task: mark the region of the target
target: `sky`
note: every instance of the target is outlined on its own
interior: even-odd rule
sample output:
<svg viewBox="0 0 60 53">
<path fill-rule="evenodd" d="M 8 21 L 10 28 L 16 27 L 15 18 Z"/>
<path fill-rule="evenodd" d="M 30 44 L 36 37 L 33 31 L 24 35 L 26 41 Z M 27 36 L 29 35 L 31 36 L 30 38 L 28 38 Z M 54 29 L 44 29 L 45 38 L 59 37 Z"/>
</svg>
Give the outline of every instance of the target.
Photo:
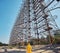
<svg viewBox="0 0 60 53">
<path fill-rule="evenodd" d="M 9 41 L 11 30 L 12 29 L 18 14 L 20 9 L 21 9 L 22 1 L 23 0 L 0 0 L 0 42 L 7 43 L 9 43 Z M 59 24 L 60 20 L 60 9 L 56 9 L 58 10 L 52 11 L 52 12 L 53 15 L 57 15 L 58 17 L 56 20 L 56 22 L 60 29 L 60 22 Z"/>
<path fill-rule="evenodd" d="M 10 42 L 9 41 L 11 30 L 15 21 L 20 9 L 22 2 L 22 0 L 0 0 L 0 42 L 6 43 Z"/>
</svg>

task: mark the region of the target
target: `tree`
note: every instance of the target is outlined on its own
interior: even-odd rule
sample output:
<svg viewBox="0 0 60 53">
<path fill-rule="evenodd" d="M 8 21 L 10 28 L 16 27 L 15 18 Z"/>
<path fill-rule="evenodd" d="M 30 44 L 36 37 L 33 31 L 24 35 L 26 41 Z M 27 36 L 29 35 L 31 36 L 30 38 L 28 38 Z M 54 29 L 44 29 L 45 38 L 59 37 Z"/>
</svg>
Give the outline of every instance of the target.
<svg viewBox="0 0 60 53">
<path fill-rule="evenodd" d="M 0 41 L 0 46 L 7 46 L 9 45 L 1 42 Z"/>
</svg>

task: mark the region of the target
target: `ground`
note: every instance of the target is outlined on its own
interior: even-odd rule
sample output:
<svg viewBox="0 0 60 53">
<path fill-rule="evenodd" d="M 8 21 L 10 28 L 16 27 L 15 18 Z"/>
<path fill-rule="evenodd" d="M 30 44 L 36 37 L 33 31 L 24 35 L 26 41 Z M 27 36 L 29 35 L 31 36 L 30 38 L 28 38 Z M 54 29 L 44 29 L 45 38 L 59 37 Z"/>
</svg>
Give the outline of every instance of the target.
<svg viewBox="0 0 60 53">
<path fill-rule="evenodd" d="M 32 52 L 33 53 L 60 53 L 60 45 L 58 44 L 54 45 L 53 46 L 51 45 L 41 45 L 31 46 L 33 47 Z M 0 49 L 0 53 L 26 53 L 26 49 L 7 49 L 7 52 L 4 52 L 4 50 Z"/>
</svg>

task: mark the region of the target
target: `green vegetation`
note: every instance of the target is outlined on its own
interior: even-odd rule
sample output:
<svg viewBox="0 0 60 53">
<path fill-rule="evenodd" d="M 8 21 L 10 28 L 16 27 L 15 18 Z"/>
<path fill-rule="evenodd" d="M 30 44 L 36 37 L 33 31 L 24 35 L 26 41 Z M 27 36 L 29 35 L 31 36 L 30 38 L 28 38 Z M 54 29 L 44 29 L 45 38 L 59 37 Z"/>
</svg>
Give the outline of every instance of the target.
<svg viewBox="0 0 60 53">
<path fill-rule="evenodd" d="M 60 44 L 60 35 L 55 35 L 54 39 L 55 38 L 54 44 L 55 43 Z"/>
<path fill-rule="evenodd" d="M 0 41 L 0 46 L 7 46 L 9 45 L 1 42 Z"/>
</svg>

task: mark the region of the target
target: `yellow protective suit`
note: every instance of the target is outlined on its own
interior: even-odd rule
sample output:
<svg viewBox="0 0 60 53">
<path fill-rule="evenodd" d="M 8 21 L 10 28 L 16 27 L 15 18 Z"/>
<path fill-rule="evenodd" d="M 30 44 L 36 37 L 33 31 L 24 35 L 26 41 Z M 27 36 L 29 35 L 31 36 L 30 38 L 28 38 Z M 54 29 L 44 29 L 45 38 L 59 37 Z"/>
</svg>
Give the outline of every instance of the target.
<svg viewBox="0 0 60 53">
<path fill-rule="evenodd" d="M 26 48 L 26 53 L 32 53 L 32 47 L 29 42 Z"/>
</svg>

